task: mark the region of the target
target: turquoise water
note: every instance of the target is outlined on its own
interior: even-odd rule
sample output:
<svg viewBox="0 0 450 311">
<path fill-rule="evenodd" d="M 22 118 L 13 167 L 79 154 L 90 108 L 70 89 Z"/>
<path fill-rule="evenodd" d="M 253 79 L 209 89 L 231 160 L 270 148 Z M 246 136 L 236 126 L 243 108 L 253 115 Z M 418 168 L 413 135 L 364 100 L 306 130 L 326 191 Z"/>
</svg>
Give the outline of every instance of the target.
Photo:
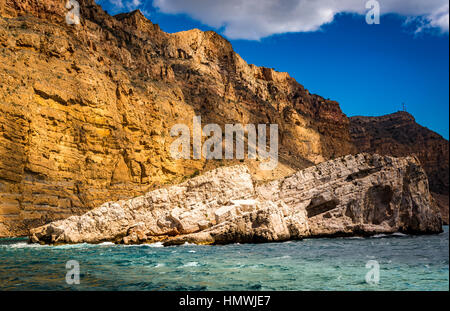
<svg viewBox="0 0 450 311">
<path fill-rule="evenodd" d="M 44 246 L 28 245 L 24 239 L 0 239 L 0 290 L 445 290 L 449 291 L 449 231 L 446 225 L 444 234 L 429 236 L 381 235 L 370 238 L 309 239 L 300 241 L 270 244 L 213 246 L 201 246 L 187 245 L 163 248 L 158 244 L 147 246 L 118 246 L 107 243 L 99 245 Z M 69 259 L 80 262 L 80 285 L 66 285 L 66 263 Z M 370 260 L 378 261 L 380 268 L 380 279 L 377 285 L 366 284 L 365 278 L 368 271 L 365 264 Z"/>
</svg>

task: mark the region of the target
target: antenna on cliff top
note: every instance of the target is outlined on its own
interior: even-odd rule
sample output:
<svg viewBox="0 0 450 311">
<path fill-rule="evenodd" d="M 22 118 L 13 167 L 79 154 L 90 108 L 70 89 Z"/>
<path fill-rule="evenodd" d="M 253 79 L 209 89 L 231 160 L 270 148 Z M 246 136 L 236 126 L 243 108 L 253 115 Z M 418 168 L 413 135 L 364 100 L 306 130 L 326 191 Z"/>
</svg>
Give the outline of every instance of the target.
<svg viewBox="0 0 450 311">
<path fill-rule="evenodd" d="M 404 103 L 402 103 L 402 110 L 403 112 L 407 112 L 406 108 L 406 104 Z"/>
</svg>

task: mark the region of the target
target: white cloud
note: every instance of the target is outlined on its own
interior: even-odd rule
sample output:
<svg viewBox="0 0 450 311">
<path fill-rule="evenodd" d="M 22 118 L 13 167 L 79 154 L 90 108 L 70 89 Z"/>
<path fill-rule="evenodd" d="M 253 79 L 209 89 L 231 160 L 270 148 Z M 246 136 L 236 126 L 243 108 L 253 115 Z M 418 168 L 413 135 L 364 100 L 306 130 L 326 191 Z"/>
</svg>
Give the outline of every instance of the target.
<svg viewBox="0 0 450 311">
<path fill-rule="evenodd" d="M 131 11 L 136 9 L 143 4 L 141 0 L 109 0 L 110 4 L 115 8 L 113 9 L 122 9 L 126 8 L 126 9 Z"/>
<path fill-rule="evenodd" d="M 124 6 L 122 0 L 109 0 L 109 1 L 114 7 L 119 8 L 123 8 Z"/>
<path fill-rule="evenodd" d="M 173 14 L 184 13 L 201 22 L 215 28 L 224 28 L 224 35 L 231 39 L 246 39 L 255 40 L 275 34 L 290 32 L 299 32 L 318 31 L 322 25 L 332 22 L 336 14 L 344 12 L 362 14 L 366 13 L 366 0 L 222 0 L 153 0 L 153 5 L 159 8 L 161 12 Z M 410 18 L 416 18 L 422 20 L 422 25 L 417 31 L 432 27 L 437 27 L 443 32 L 449 32 L 449 9 L 448 0 L 379 0 L 381 10 L 381 14 L 394 13 Z M 109 0 L 114 3 L 122 0 Z"/>
<path fill-rule="evenodd" d="M 429 25 L 432 27 L 436 27 L 440 28 L 443 32 L 449 32 L 449 5 L 447 2 L 447 4 L 443 6 L 428 16 L 429 21 Z"/>
</svg>

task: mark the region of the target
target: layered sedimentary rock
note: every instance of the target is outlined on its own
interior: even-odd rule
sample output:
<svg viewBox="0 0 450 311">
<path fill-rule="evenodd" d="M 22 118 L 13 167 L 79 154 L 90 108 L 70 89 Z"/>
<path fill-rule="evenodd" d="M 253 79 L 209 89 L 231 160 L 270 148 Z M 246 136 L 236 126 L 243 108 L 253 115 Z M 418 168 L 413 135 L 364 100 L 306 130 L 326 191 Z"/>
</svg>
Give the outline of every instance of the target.
<svg viewBox="0 0 450 311">
<path fill-rule="evenodd" d="M 312 94 L 287 74 L 247 64 L 233 49 L 230 43 L 216 33 L 194 30 L 173 34 L 163 32 L 138 11 L 111 17 L 91 0 L 81 0 L 81 25 L 66 25 L 65 18 L 68 11 L 63 0 L 0 0 L 0 145 L 0 236 L 28 235 L 28 229 L 59 219 L 82 214 L 105 202 L 131 198 L 168 184 L 178 183 L 185 178 L 219 166 L 233 164 L 220 161 L 205 161 L 175 160 L 170 157 L 170 129 L 175 124 L 192 124 L 193 115 L 201 115 L 203 123 L 232 124 L 259 124 L 278 123 L 280 131 L 280 164 L 277 171 L 267 173 L 259 172 L 251 161 L 246 161 L 256 179 L 273 179 L 325 160 L 353 152 L 349 134 L 349 120 L 341 111 L 337 103 Z"/>
<path fill-rule="evenodd" d="M 81 216 L 75 216 L 32 230 L 30 240 L 35 243 L 69 243 L 114 241 L 125 244 L 162 242 L 166 245 L 189 243 L 214 244 L 282 241 L 307 237 L 365 235 L 400 232 L 416 234 L 425 233 L 437 233 L 442 231 L 442 222 L 439 210 L 435 206 L 429 192 L 427 176 L 415 157 L 401 158 L 364 154 L 354 156 L 349 155 L 302 170 L 289 177 L 255 186 L 247 168 L 239 166 L 214 170 L 179 185 L 153 191 L 132 200 L 107 203 Z"/>
<path fill-rule="evenodd" d="M 377 117 L 352 117 L 350 130 L 352 139 L 359 152 L 367 152 L 400 157 L 411 155 L 416 155 L 428 176 L 430 186 L 430 190 L 437 203 L 440 207 L 444 220 L 448 225 L 449 195 L 449 141 L 438 134 L 428 129 L 417 124 L 413 116 L 406 112 L 401 111 L 393 114 Z"/>
</svg>

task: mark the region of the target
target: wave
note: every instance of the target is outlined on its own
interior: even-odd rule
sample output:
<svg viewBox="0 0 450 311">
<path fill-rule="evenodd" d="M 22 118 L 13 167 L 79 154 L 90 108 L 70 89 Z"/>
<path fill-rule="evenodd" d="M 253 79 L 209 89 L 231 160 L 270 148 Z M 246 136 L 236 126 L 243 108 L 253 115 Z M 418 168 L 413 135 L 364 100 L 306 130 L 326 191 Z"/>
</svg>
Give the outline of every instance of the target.
<svg viewBox="0 0 450 311">
<path fill-rule="evenodd" d="M 370 237 L 373 238 L 382 238 L 390 236 L 387 234 L 377 234 Z"/>
<path fill-rule="evenodd" d="M 49 246 L 48 245 L 32 244 L 31 244 L 27 242 L 19 242 L 17 243 L 12 244 L 8 244 L 0 245 L 0 246 L 4 248 L 12 248 L 16 249 L 27 248 L 49 248 Z"/>
<path fill-rule="evenodd" d="M 82 243 L 80 244 L 71 244 L 55 246 L 49 246 L 53 249 L 62 249 L 85 248 L 94 248 L 99 246 L 95 244 Z"/>
<path fill-rule="evenodd" d="M 124 247 L 144 247 L 157 248 L 164 247 L 164 246 L 162 242 L 155 242 L 157 243 L 147 244 L 134 244 L 128 245 L 124 244 L 120 246 Z"/>
<path fill-rule="evenodd" d="M 82 248 L 95 247 L 98 245 L 92 244 L 83 243 L 79 244 L 75 244 L 57 245 L 58 246 L 50 245 L 46 245 L 36 244 L 25 242 L 19 242 L 17 243 L 0 245 L 0 247 L 6 248 L 19 249 L 31 248 L 36 249 L 65 249 Z"/>
<path fill-rule="evenodd" d="M 389 234 L 377 234 L 370 237 L 373 238 L 378 238 L 395 237 L 408 237 L 408 235 L 403 233 L 397 232 Z"/>
<path fill-rule="evenodd" d="M 408 235 L 403 233 L 397 232 L 395 233 L 393 233 L 392 236 L 405 237 L 409 236 Z"/>
<path fill-rule="evenodd" d="M 181 267 L 198 267 L 199 265 L 199 263 L 197 262 L 190 262 L 186 264 Z"/>
<path fill-rule="evenodd" d="M 145 244 L 145 246 L 155 248 L 165 247 L 164 246 L 162 242 L 155 242 L 157 243 L 149 244 Z"/>
<path fill-rule="evenodd" d="M 98 246 L 112 246 L 117 245 L 115 243 L 111 242 L 106 242 L 98 244 Z"/>
<path fill-rule="evenodd" d="M 275 259 L 288 259 L 292 257 L 289 255 L 283 255 L 285 256 L 275 257 L 273 258 Z"/>
</svg>

